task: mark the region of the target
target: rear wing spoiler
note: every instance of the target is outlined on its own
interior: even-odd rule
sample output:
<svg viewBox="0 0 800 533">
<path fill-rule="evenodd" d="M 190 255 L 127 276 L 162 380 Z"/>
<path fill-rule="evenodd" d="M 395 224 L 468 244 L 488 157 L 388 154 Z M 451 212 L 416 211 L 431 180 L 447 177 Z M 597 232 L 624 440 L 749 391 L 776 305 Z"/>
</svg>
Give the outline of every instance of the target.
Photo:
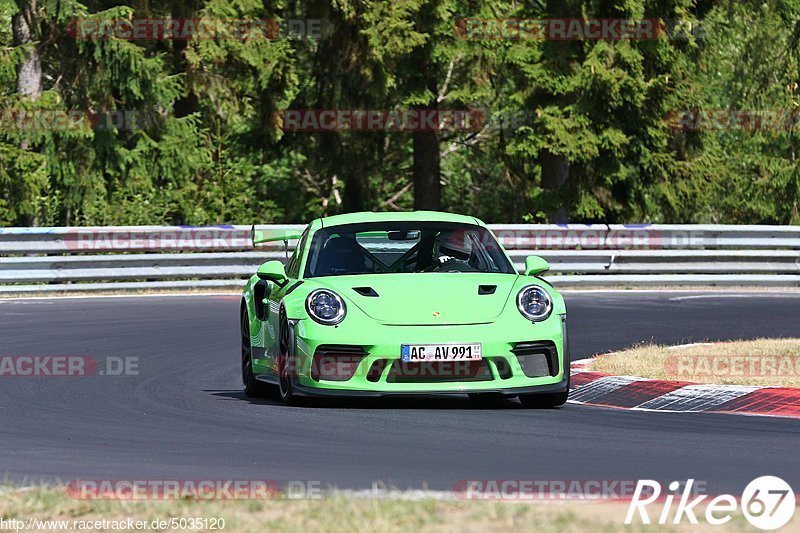
<svg viewBox="0 0 800 533">
<path fill-rule="evenodd" d="M 281 241 L 286 242 L 292 240 L 296 240 L 300 238 L 302 234 L 302 230 L 290 229 L 267 229 L 257 230 L 255 224 L 251 228 L 251 237 L 253 245 L 270 242 L 277 242 Z"/>
</svg>

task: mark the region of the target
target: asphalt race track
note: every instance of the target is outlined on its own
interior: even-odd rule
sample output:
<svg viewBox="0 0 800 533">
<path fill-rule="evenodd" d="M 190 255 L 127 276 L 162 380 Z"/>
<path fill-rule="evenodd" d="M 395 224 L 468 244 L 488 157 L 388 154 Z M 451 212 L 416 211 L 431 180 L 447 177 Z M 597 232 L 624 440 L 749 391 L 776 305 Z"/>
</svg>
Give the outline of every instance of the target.
<svg viewBox="0 0 800 533">
<path fill-rule="evenodd" d="M 342 488 L 369 488 L 375 480 L 400 488 L 450 489 L 460 479 L 588 480 L 687 479 L 705 480 L 709 493 L 739 492 L 755 477 L 775 474 L 795 484 L 800 477 L 800 420 L 718 414 L 635 412 L 574 405 L 552 410 L 526 410 L 513 400 L 483 406 L 460 398 L 340 401 L 318 408 L 290 408 L 271 401 L 250 401 L 241 393 L 237 297 L 201 296 L 0 301 L 0 355 L 85 355 L 97 358 L 129 356 L 140 358 L 137 376 L 42 377 L 0 377 L 0 474 L 17 483 L 82 479 L 256 479 L 317 481 Z M 638 293 L 568 293 L 567 298 L 573 359 L 650 340 L 667 343 L 774 336 L 800 336 L 800 294 L 765 293 L 739 297 L 726 293 Z"/>
</svg>

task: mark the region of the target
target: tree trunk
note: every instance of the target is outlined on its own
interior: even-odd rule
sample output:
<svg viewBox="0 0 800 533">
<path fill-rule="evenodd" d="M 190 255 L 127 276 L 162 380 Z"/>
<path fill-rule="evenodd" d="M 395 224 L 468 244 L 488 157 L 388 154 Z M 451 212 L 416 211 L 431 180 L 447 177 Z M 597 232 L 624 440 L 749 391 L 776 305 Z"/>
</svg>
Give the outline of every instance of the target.
<svg viewBox="0 0 800 533">
<path fill-rule="evenodd" d="M 559 192 L 569 180 L 570 168 L 568 160 L 562 155 L 554 154 L 546 148 L 539 152 L 539 162 L 541 170 L 541 185 L 544 190 L 553 193 Z M 574 41 L 554 39 L 545 41 L 544 45 L 545 49 L 544 54 L 546 60 L 552 64 L 551 68 L 558 72 L 566 68 L 572 58 L 581 55 L 582 44 Z M 580 3 L 575 0 L 546 0 L 545 17 L 555 19 L 568 18 L 580 8 Z M 559 202 L 546 208 L 548 218 L 551 223 L 568 223 L 568 210 L 561 195 L 553 194 L 549 196 Z M 543 107 L 547 105 L 554 105 L 562 109 L 569 103 L 563 96 L 548 91 L 538 97 L 538 103 Z"/>
<path fill-rule="evenodd" d="M 564 186 L 569 176 L 569 163 L 565 157 L 561 155 L 556 155 L 545 149 L 540 152 L 541 180 L 542 188 L 546 191 L 557 192 Z M 547 214 L 551 223 L 564 223 L 568 222 L 568 212 L 565 206 L 559 205 Z"/>
<path fill-rule="evenodd" d="M 442 196 L 439 133 L 435 131 L 416 131 L 412 132 L 413 156 L 412 168 L 414 192 L 414 209 L 440 211 L 442 207 Z M 434 58 L 435 48 L 432 36 L 425 44 L 414 49 L 408 58 L 412 63 L 406 66 L 410 69 L 407 83 L 411 93 L 417 93 L 424 88 L 432 97 L 429 102 L 415 107 L 428 110 L 439 110 L 439 84 L 442 80 L 441 73 Z M 422 5 L 415 21 L 416 30 L 433 36 L 439 19 L 440 0 L 433 0 Z"/>
<path fill-rule="evenodd" d="M 173 105 L 174 114 L 176 118 L 180 118 L 185 117 L 199 111 L 199 101 L 194 89 L 191 85 L 191 76 L 194 74 L 185 56 L 185 51 L 189 42 L 188 40 L 177 39 L 172 41 L 171 45 L 174 64 L 173 73 L 177 75 L 183 73 L 186 77 L 186 82 L 188 86 L 188 92 L 176 99 Z M 197 13 L 193 4 L 177 1 L 170 6 L 172 14 L 175 18 L 187 20 L 197 18 Z"/>
<path fill-rule="evenodd" d="M 414 209 L 421 210 L 442 210 L 440 173 L 440 158 L 438 132 L 434 131 L 413 131 L 413 171 L 414 193 Z"/>
<path fill-rule="evenodd" d="M 42 69 L 41 61 L 38 49 L 34 46 L 29 48 L 25 54 L 25 59 L 19 67 L 17 74 L 17 92 L 35 102 L 41 93 Z M 12 17 L 13 46 L 23 46 L 34 42 L 34 31 L 36 4 L 36 0 L 28 0 L 27 3 L 18 2 L 19 12 Z M 37 226 L 37 219 L 34 213 L 20 215 L 19 224 L 25 226 Z M 29 143 L 24 140 L 20 142 L 20 149 L 26 152 L 29 148 Z"/>
<path fill-rule="evenodd" d="M 343 208 L 344 212 L 354 212 L 363 211 L 373 208 L 370 196 L 369 171 L 367 160 L 367 155 L 359 151 L 364 148 L 358 143 L 344 144 L 340 143 L 335 152 L 337 162 L 346 162 L 347 177 L 344 181 L 344 187 Z M 351 153 L 351 146 L 356 150 Z M 328 135 L 333 139 L 333 134 Z"/>
<path fill-rule="evenodd" d="M 344 212 L 357 212 L 367 210 L 368 185 L 361 175 L 350 174 L 344 183 L 344 189 L 343 208 Z"/>
<path fill-rule="evenodd" d="M 36 100 L 41 93 L 42 67 L 38 49 L 32 47 L 26 54 L 17 74 L 17 89 L 20 94 L 28 97 L 32 100 Z M 21 11 L 12 17 L 12 26 L 14 45 L 19 46 L 30 44 L 34 41 L 34 27 L 36 7 L 36 0 L 28 0 L 28 3 L 18 4 Z"/>
</svg>

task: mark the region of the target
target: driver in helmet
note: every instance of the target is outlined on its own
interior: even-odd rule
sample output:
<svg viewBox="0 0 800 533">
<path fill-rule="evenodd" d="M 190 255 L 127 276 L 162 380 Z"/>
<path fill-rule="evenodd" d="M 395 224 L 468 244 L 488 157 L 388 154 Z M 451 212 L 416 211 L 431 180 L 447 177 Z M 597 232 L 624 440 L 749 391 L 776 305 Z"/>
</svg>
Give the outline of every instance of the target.
<svg viewBox="0 0 800 533">
<path fill-rule="evenodd" d="M 472 243 L 467 233 L 463 231 L 444 231 L 437 236 L 435 240 L 433 249 L 434 259 L 433 267 L 440 269 L 465 270 L 471 270 L 469 263 L 472 253 Z"/>
</svg>

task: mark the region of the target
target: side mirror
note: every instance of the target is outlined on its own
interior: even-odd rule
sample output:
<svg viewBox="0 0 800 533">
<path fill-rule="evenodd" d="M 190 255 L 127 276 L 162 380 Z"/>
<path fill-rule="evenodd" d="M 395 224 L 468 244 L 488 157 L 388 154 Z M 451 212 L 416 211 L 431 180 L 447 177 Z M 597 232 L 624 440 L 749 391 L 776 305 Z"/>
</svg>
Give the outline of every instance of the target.
<svg viewBox="0 0 800 533">
<path fill-rule="evenodd" d="M 271 260 L 261 265 L 257 271 L 257 276 L 262 280 L 280 283 L 284 282 L 287 278 L 283 263 L 277 260 Z"/>
<path fill-rule="evenodd" d="M 544 259 L 538 256 L 527 256 L 525 263 L 525 276 L 536 276 L 551 269 L 548 262 Z"/>
</svg>

